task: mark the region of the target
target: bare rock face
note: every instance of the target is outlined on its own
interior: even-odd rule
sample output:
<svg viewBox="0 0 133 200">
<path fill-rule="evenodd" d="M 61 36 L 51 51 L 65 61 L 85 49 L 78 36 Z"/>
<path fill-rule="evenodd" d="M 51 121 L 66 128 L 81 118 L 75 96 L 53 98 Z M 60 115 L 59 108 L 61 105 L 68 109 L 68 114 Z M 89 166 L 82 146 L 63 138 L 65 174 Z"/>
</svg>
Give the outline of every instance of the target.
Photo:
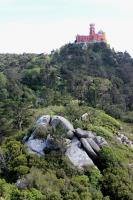
<svg viewBox="0 0 133 200">
<path fill-rule="evenodd" d="M 66 134 L 68 139 L 73 139 L 74 135 L 74 132 L 71 130 L 69 130 Z"/>
<path fill-rule="evenodd" d="M 108 145 L 107 141 L 102 137 L 100 136 L 96 136 L 94 139 L 94 140 L 99 146 L 100 147 L 105 146 L 103 145 Z"/>
<path fill-rule="evenodd" d="M 43 151 L 46 146 L 46 140 L 38 139 L 31 139 L 26 142 L 26 143 L 28 147 L 28 151 L 31 153 L 35 153 L 39 155 L 39 156 L 43 156 L 44 155 L 44 151 Z"/>
<path fill-rule="evenodd" d="M 39 126 L 42 127 L 47 127 L 49 124 L 51 119 L 50 115 L 44 115 L 40 117 L 36 122 L 36 126 L 39 127 Z M 34 131 L 31 135 L 28 140 L 29 141 L 34 139 L 35 133 L 37 131 Z M 24 140 L 27 138 L 25 137 L 23 140 Z M 35 130 L 36 130 L 36 129 L 35 128 Z"/>
<path fill-rule="evenodd" d="M 93 133 L 90 131 L 86 131 L 79 128 L 78 127 L 75 131 L 75 135 L 79 138 L 94 138 L 95 137 L 95 133 Z"/>
<path fill-rule="evenodd" d="M 50 123 L 50 119 L 51 119 L 50 115 L 44 115 L 40 117 L 36 122 L 37 125 L 41 125 L 46 126 Z"/>
<path fill-rule="evenodd" d="M 50 124 L 53 128 L 57 128 L 55 127 L 59 124 L 61 124 L 64 129 L 64 131 L 68 131 L 67 132 L 66 134 L 68 138 L 72 139 L 74 136 L 74 132 L 73 134 L 74 130 L 74 127 L 73 126 L 68 120 L 61 116 L 53 116 L 51 120 Z"/>
<path fill-rule="evenodd" d="M 87 140 L 88 139 L 82 138 L 80 140 L 83 147 L 84 150 L 85 148 L 86 153 L 90 156 L 95 159 L 97 158 L 97 155 Z"/>
<path fill-rule="evenodd" d="M 68 120 L 61 116 L 53 116 L 50 123 L 52 127 L 56 127 L 60 122 L 62 124 L 63 128 L 69 131 L 69 130 L 74 131 L 74 127 L 73 126 Z"/>
<path fill-rule="evenodd" d="M 96 142 L 91 138 L 87 138 L 87 141 L 95 152 L 98 153 L 100 151 L 100 147 L 99 147 L 97 143 L 96 145 Z"/>
<path fill-rule="evenodd" d="M 71 142 L 68 147 L 66 153 L 66 155 L 70 160 L 73 164 L 75 166 L 79 168 L 80 169 L 81 169 L 85 166 L 91 165 L 95 165 L 94 164 L 92 160 L 84 150 L 85 149 L 81 148 L 81 144 L 79 140 L 75 137 Z"/>
</svg>

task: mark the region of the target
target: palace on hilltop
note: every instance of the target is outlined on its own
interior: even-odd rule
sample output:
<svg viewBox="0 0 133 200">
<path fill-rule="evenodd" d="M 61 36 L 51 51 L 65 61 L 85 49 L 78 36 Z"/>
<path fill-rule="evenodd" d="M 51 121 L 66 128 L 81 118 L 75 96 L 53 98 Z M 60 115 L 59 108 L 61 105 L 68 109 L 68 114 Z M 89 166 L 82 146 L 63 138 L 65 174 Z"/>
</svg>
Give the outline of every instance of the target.
<svg viewBox="0 0 133 200">
<path fill-rule="evenodd" d="M 106 39 L 105 31 L 104 33 L 101 29 L 97 34 L 95 31 L 95 24 L 90 24 L 90 31 L 89 35 L 77 35 L 76 37 L 76 41 L 74 42 L 79 43 L 91 43 L 104 42 L 106 43 L 107 42 Z"/>
</svg>

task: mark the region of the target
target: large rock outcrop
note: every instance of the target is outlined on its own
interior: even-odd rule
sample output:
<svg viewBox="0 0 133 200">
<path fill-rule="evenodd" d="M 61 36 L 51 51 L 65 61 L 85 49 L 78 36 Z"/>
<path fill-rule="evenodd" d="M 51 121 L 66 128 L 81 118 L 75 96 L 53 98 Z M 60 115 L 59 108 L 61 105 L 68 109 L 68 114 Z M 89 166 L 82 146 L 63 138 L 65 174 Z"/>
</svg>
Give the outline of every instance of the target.
<svg viewBox="0 0 133 200">
<path fill-rule="evenodd" d="M 76 137 L 72 139 L 71 142 L 68 147 L 66 153 L 66 155 L 75 166 L 79 168 L 83 168 L 85 166 L 90 165 L 94 165 L 93 161 L 92 160 L 84 150 L 81 146 L 81 143 Z"/>
<path fill-rule="evenodd" d="M 98 159 L 98 153 L 103 145 L 107 145 L 107 143 L 105 139 L 101 137 L 90 131 L 83 130 L 79 128 L 75 129 L 74 128 L 73 126 L 68 120 L 61 116 L 53 116 L 45 115 L 41 117 L 36 121 L 36 126 L 38 127 L 43 126 L 41 127 L 48 128 L 48 126 L 50 126 L 54 129 L 58 128 L 58 125 L 61 125 L 63 133 L 65 132 L 66 136 L 65 140 L 67 141 L 67 146 L 65 155 L 69 158 L 73 165 L 81 169 L 85 166 L 90 165 L 94 165 L 95 160 Z M 45 156 L 44 152 L 45 148 L 54 149 L 56 149 L 54 145 L 53 144 L 53 139 L 50 134 L 45 137 L 47 138 L 37 138 L 37 135 L 35 135 L 35 130 L 25 142 L 27 144 L 29 152 L 31 153 L 35 153 L 40 156 Z"/>
</svg>

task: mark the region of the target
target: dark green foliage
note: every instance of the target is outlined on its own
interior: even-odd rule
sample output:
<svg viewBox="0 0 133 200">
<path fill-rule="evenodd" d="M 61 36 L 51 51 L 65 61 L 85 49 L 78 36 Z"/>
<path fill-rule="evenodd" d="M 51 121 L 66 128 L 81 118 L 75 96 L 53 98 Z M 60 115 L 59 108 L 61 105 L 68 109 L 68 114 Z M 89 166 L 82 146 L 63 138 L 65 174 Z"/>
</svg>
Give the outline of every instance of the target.
<svg viewBox="0 0 133 200">
<path fill-rule="evenodd" d="M 104 171 L 103 182 L 103 190 L 106 194 L 110 195 L 111 199 L 123 199 L 132 200 L 133 198 L 133 189 L 132 184 L 133 186 L 133 180 L 130 178 L 128 173 L 126 169 L 124 169 L 119 166 L 118 168 L 114 167 L 115 168 L 109 168 Z"/>
<path fill-rule="evenodd" d="M 62 200 L 60 193 L 56 192 L 52 192 L 54 193 L 49 194 L 47 198 L 47 200 Z"/>
<path fill-rule="evenodd" d="M 5 182 L 5 180 L 1 179 L 0 180 L 0 195 L 1 199 L 12 200 L 24 200 L 22 199 L 31 200 L 44 200 L 44 196 L 41 193 L 41 192 L 33 188 L 31 190 L 27 190 L 29 189 L 23 191 L 19 190 L 18 189 L 15 185 L 12 185 Z"/>
<path fill-rule="evenodd" d="M 58 123 L 60 124 L 57 124 L 55 128 L 54 128 L 52 132 L 51 130 L 51 135 L 53 138 L 53 144 L 57 150 L 58 148 L 60 152 L 62 154 L 64 154 L 64 153 L 66 149 L 66 142 L 65 140 L 66 136 L 66 132 L 62 126 L 62 124 Z"/>
<path fill-rule="evenodd" d="M 101 108 L 115 116 L 119 118 L 123 112 L 131 108 L 132 100 L 131 102 L 133 90 L 129 87 L 132 85 L 133 67 L 133 62 L 132 58 L 125 53 L 118 52 L 112 51 L 109 47 L 104 44 L 95 44 L 89 45 L 86 49 L 81 45 L 69 44 L 61 48 L 60 55 L 58 55 L 60 58 L 60 62 L 58 61 L 61 66 L 61 74 L 65 80 L 67 88 L 68 86 L 68 91 L 72 93 L 75 97 L 82 101 L 84 101 L 88 104 L 95 107 Z M 114 105 L 114 111 L 117 110 L 116 112 L 113 112 L 111 108 Z"/>
<path fill-rule="evenodd" d="M 103 147 L 99 154 L 100 158 L 100 164 L 103 170 L 104 169 L 109 167 L 120 166 L 123 164 L 124 166 L 124 160 L 126 163 L 126 158 L 125 160 L 124 155 L 123 155 L 119 152 L 120 151 L 112 147 Z"/>
<path fill-rule="evenodd" d="M 102 188 L 102 190 L 105 195 L 109 195 L 112 200 L 116 199 L 123 199 L 132 200 L 133 198 L 133 188 L 132 186 L 133 182 L 133 178 L 131 175 L 131 169 L 128 170 L 126 162 L 127 161 L 124 157 L 124 154 L 120 154 L 119 150 L 107 147 L 105 147 L 101 150 L 100 155 L 100 165 L 102 165 L 98 167 L 101 167 L 103 171 Z"/>
<path fill-rule="evenodd" d="M 8 200 L 105 200 L 133 200 L 133 172 L 130 166 L 133 162 L 133 151 L 127 146 L 123 146 L 116 142 L 115 137 L 118 132 L 128 134 L 132 140 L 133 127 L 128 124 L 126 129 L 122 130 L 123 123 L 112 117 L 118 118 L 126 122 L 132 123 L 133 101 L 133 60 L 127 52 L 116 52 L 103 43 L 86 45 L 68 44 L 62 47 L 60 50 L 52 51 L 50 55 L 39 54 L 24 54 L 20 55 L 14 54 L 0 54 L 0 151 L 0 198 Z M 99 154 L 98 169 L 94 168 L 88 168 L 83 171 L 76 169 L 64 155 L 64 150 L 66 146 L 64 138 L 66 134 L 59 124 L 54 131 L 49 127 L 47 130 L 40 127 L 36 128 L 35 138 L 46 138 L 48 134 L 52 134 L 57 148 L 53 151 L 45 150 L 45 157 L 39 157 L 33 154 L 28 154 L 27 150 L 25 145 L 21 143 L 24 135 L 29 135 L 35 130 L 33 125 L 34 115 L 34 111 L 36 117 L 45 114 L 56 115 L 60 115 L 65 117 L 72 122 L 75 128 L 79 127 L 87 130 L 91 130 L 107 139 L 110 147 L 103 147 Z M 23 190 L 18 189 L 15 184 L 18 179 L 26 181 L 26 185 Z M 82 122 L 81 117 L 84 113 L 88 113 L 87 119 Z"/>
<path fill-rule="evenodd" d="M 39 138 L 39 139 L 43 138 L 44 139 L 45 137 L 45 140 L 50 133 L 51 135 L 53 130 L 50 126 L 44 127 L 46 126 L 42 127 L 44 126 L 37 126 L 35 130 L 34 131 L 34 138 Z"/>
<path fill-rule="evenodd" d="M 133 72 L 133 61 L 127 52 L 123 53 L 112 50 L 105 44 L 92 44 L 85 47 L 83 45 L 71 44 L 67 44 L 60 49 L 60 51 L 54 51 L 49 55 L 26 54 L 18 55 L 1 54 L 0 57 L 0 97 L 1 99 L 10 98 L 16 101 L 23 101 L 25 95 L 26 100 L 30 98 L 34 106 L 63 105 L 68 104 L 72 98 L 77 99 L 81 102 L 97 108 L 103 109 L 110 114 L 120 119 L 126 111 L 133 110 L 132 102 L 133 92 L 132 88 Z"/>
<path fill-rule="evenodd" d="M 13 140 L 12 140 L 8 142 L 1 148 L 0 157 L 0 159 L 1 175 L 6 178 L 13 181 L 17 179 L 19 176 L 27 174 L 29 171 L 28 162 L 24 151 L 24 147 L 20 142 Z"/>
<path fill-rule="evenodd" d="M 85 169 L 85 175 L 88 176 L 89 180 L 89 181 L 94 188 L 99 189 L 100 189 L 100 183 L 102 180 L 102 175 L 100 171 L 98 171 L 100 170 L 94 167 L 87 167 L 89 168 Z"/>
</svg>

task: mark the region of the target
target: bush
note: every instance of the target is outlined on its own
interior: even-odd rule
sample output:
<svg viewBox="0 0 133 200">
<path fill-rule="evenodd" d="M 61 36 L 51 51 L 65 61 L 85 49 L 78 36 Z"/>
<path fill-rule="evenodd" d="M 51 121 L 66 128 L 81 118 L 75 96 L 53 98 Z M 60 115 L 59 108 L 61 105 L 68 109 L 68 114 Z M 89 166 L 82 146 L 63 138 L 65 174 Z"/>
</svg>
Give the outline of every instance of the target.
<svg viewBox="0 0 133 200">
<path fill-rule="evenodd" d="M 41 192 L 33 188 L 30 190 L 23 190 L 21 191 L 17 189 L 14 191 L 12 191 L 11 198 L 10 200 L 24 200 L 22 199 L 31 200 L 45 200 L 45 196 L 42 195 Z"/>
<path fill-rule="evenodd" d="M 105 169 L 109 167 L 112 167 L 124 165 L 124 163 L 125 159 L 123 155 L 120 154 L 118 150 L 107 146 L 104 146 L 99 153 L 99 166 L 101 169 Z"/>
<path fill-rule="evenodd" d="M 54 192 L 47 195 L 47 200 L 62 200 L 61 195 L 61 194 L 57 192 Z"/>
<path fill-rule="evenodd" d="M 91 191 L 92 199 L 97 200 L 103 200 L 103 195 L 101 191 L 93 188 L 91 188 L 90 191 Z"/>
<path fill-rule="evenodd" d="M 30 172 L 29 174 L 25 176 L 28 182 L 28 184 L 30 188 L 34 187 L 41 191 L 42 193 L 47 195 L 48 194 L 50 193 L 48 192 L 57 192 L 59 193 L 62 188 L 63 190 L 64 184 L 64 180 L 60 178 L 60 179 L 57 178 L 55 172 L 51 170 L 47 171 L 44 175 L 42 171 L 42 170 L 32 167 Z"/>
<path fill-rule="evenodd" d="M 80 199 L 83 200 L 92 200 L 92 196 L 90 192 L 82 192 L 80 195 Z"/>
<path fill-rule="evenodd" d="M 133 180 L 131 180 L 127 171 L 127 170 L 124 169 L 120 167 L 116 167 L 112 168 L 109 168 L 105 170 L 104 169 L 103 184 L 103 190 L 104 194 L 109 195 L 110 195 L 111 199 L 117 199 L 119 200 L 124 199 L 129 200 L 133 200 L 133 189 L 132 184 L 133 186 Z"/>
<path fill-rule="evenodd" d="M 33 135 L 34 133 L 34 137 L 36 140 L 36 138 L 40 139 L 44 139 L 45 138 L 46 139 L 48 135 L 52 133 L 53 129 L 52 131 L 52 127 L 48 126 L 47 127 L 40 125 L 41 126 L 37 126 L 36 129 L 35 128 Z"/>
<path fill-rule="evenodd" d="M 77 192 L 67 191 L 67 192 L 63 198 L 63 200 L 80 200 L 80 198 Z"/>
<path fill-rule="evenodd" d="M 23 175 L 28 174 L 29 170 L 29 167 L 21 165 L 19 165 L 19 166 L 14 168 L 14 171 L 18 173 L 17 174 L 20 176 Z"/>
<path fill-rule="evenodd" d="M 89 182 L 91 185 L 92 186 L 97 189 L 100 189 L 100 185 L 101 187 L 100 183 L 102 180 L 102 175 L 99 170 L 98 168 L 94 167 L 89 167 L 85 169 L 85 175 L 88 176 L 89 180 Z"/>
</svg>

